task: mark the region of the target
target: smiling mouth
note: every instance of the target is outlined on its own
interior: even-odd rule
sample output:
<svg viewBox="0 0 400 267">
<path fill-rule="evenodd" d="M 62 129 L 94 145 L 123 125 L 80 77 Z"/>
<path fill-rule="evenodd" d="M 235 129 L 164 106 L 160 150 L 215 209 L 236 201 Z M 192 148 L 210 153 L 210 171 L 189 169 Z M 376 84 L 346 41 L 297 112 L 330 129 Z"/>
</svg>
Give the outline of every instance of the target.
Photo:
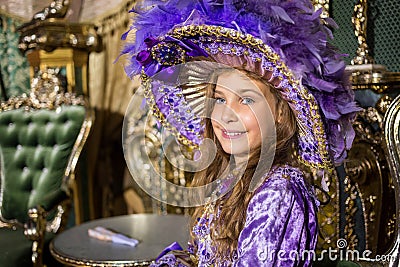
<svg viewBox="0 0 400 267">
<path fill-rule="evenodd" d="M 221 133 L 222 131 L 222 136 L 225 138 L 230 139 L 234 139 L 239 138 L 246 135 L 247 132 L 245 131 L 232 131 L 222 130 Z"/>
</svg>

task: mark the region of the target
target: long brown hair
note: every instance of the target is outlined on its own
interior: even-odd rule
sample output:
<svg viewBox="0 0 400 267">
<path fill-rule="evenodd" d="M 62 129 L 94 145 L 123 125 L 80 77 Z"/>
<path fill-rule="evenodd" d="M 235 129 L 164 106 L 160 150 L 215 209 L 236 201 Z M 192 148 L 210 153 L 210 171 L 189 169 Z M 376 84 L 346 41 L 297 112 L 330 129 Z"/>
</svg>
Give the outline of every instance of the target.
<svg viewBox="0 0 400 267">
<path fill-rule="evenodd" d="M 256 148 L 251 154 L 245 170 L 241 178 L 230 192 L 223 198 L 217 200 L 216 206 L 221 208 L 219 216 L 214 223 L 214 227 L 211 231 L 211 236 L 217 250 L 216 254 L 218 258 L 227 258 L 232 259 L 233 252 L 236 251 L 239 235 L 243 228 L 246 218 L 246 212 L 248 204 L 254 192 L 249 191 L 250 182 L 260 161 L 260 152 L 261 148 Z M 260 77 L 253 73 L 244 70 L 240 70 L 249 77 L 263 82 L 273 95 L 276 101 L 275 114 L 276 139 L 275 154 L 272 165 L 274 166 L 289 163 L 296 166 L 293 150 L 297 145 L 297 139 L 296 134 L 297 130 L 296 119 L 287 102 L 283 99 L 275 88 Z M 210 138 L 214 141 L 217 147 L 217 153 L 215 159 L 211 165 L 203 171 L 196 173 L 193 179 L 192 186 L 199 186 L 207 184 L 219 178 L 224 170 L 229 167 L 230 154 L 225 153 L 217 139 L 213 130 L 210 119 L 205 119 L 205 137 Z M 201 216 L 204 211 L 204 207 L 197 207 L 194 211 L 192 217 L 192 228 L 197 222 L 197 218 Z M 215 84 L 207 92 L 208 97 L 214 97 Z M 267 97 L 267 92 L 263 92 L 264 96 Z M 194 237 L 192 232 L 192 239 Z"/>
</svg>

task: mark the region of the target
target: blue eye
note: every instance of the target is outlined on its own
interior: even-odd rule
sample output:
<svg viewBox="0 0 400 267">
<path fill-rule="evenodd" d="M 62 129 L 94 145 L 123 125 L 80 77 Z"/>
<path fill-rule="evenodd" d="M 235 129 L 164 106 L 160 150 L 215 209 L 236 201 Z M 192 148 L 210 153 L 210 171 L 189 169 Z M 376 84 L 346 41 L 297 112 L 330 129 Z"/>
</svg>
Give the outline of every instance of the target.
<svg viewBox="0 0 400 267">
<path fill-rule="evenodd" d="M 215 103 L 218 104 L 224 104 L 225 103 L 225 99 L 217 97 L 215 99 Z"/>
<path fill-rule="evenodd" d="M 254 103 L 255 101 L 253 99 L 246 97 L 247 98 L 242 98 L 242 99 L 241 103 L 245 105 L 249 105 Z"/>
</svg>

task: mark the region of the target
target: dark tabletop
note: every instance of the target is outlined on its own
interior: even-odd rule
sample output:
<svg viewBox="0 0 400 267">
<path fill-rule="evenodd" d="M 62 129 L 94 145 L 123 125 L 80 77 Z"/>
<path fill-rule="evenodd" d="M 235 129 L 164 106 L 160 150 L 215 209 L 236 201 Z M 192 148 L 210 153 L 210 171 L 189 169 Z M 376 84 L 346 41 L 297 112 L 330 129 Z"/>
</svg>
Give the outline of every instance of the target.
<svg viewBox="0 0 400 267">
<path fill-rule="evenodd" d="M 179 215 L 134 214 L 136 215 L 130 215 L 113 217 L 91 221 L 69 229 L 56 236 L 51 245 L 52 254 L 62 262 L 77 265 L 96 265 L 96 263 L 109 264 L 114 263 L 114 265 L 125 263 L 143 262 L 154 260 L 165 247 L 176 241 L 185 249 L 189 238 L 189 218 Z M 88 236 L 88 229 L 97 226 L 102 226 L 127 235 L 140 241 L 136 247 L 132 247 L 99 240 L 92 238 Z"/>
</svg>

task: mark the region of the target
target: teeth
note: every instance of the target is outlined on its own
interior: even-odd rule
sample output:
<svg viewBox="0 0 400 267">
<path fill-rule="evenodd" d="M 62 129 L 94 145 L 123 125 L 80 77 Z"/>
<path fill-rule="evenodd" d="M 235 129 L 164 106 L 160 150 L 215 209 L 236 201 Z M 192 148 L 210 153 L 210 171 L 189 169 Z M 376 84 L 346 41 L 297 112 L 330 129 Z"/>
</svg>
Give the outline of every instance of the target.
<svg viewBox="0 0 400 267">
<path fill-rule="evenodd" d="M 237 136 L 243 134 L 242 132 L 225 132 L 226 135 L 231 136 Z"/>
</svg>

